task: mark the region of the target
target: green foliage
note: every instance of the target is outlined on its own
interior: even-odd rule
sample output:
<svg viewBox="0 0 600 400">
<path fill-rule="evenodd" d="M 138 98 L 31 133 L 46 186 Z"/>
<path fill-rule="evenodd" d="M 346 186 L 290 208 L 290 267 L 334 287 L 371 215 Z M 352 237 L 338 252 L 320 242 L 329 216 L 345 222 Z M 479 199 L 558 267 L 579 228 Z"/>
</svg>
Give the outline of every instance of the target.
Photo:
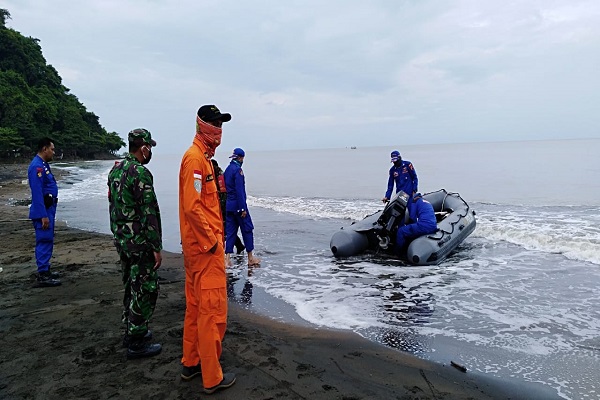
<svg viewBox="0 0 600 400">
<path fill-rule="evenodd" d="M 7 19 L 11 19 L 10 13 L 5 9 L 0 9 L 0 27 L 4 27 Z"/>
<path fill-rule="evenodd" d="M 19 157 L 23 151 L 27 152 L 31 149 L 23 148 L 22 145 L 22 138 L 15 129 L 9 128 L 0 127 L 0 157 L 4 158 L 8 158 Z"/>
<path fill-rule="evenodd" d="M 125 143 L 116 132 L 107 132 L 101 125 L 97 116 L 91 112 L 62 84 L 62 80 L 55 68 L 47 64 L 37 38 L 27 37 L 5 26 L 6 20 L 10 18 L 10 13 L 4 9 L 0 9 L 0 158 L 13 157 L 17 154 L 28 157 L 40 138 L 47 136 L 53 138 L 58 156 L 62 154 L 66 157 L 93 158 L 97 155 L 109 153 L 114 155 Z"/>
</svg>

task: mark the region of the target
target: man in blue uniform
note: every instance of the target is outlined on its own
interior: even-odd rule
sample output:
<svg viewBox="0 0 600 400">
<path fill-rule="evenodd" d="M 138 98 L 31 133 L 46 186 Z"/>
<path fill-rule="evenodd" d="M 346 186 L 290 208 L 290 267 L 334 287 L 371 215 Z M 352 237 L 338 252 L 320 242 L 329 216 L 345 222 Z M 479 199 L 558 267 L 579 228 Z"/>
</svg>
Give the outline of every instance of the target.
<svg viewBox="0 0 600 400">
<path fill-rule="evenodd" d="M 412 163 L 410 161 L 402 160 L 400 153 L 396 150 L 391 152 L 391 161 L 394 165 L 390 168 L 389 172 L 388 187 L 385 195 L 382 201 L 385 203 L 391 199 L 395 182 L 396 188 L 396 193 L 401 190 L 408 194 L 412 198 L 413 194 L 418 191 L 418 180 L 417 175 Z"/>
<path fill-rule="evenodd" d="M 242 167 L 245 155 L 244 149 L 239 148 L 235 148 L 229 165 L 224 172 L 224 177 L 227 195 L 226 205 L 225 238 L 225 252 L 227 265 L 231 265 L 230 255 L 233 251 L 236 235 L 237 237 L 238 227 L 241 231 L 243 240 L 248 256 L 248 266 L 259 265 L 261 260 L 253 255 L 254 246 L 253 237 L 253 224 L 248 209 L 246 201 L 245 179 Z"/>
<path fill-rule="evenodd" d="M 404 221 L 401 221 L 396 237 L 396 249 L 397 253 L 401 253 L 407 242 L 424 235 L 435 233 L 437 230 L 437 224 L 434 210 L 432 205 L 427 201 L 423 199 L 420 193 L 415 193 L 412 199 L 409 199 L 407 206 L 409 214 L 409 223 L 405 225 Z"/>
<path fill-rule="evenodd" d="M 32 161 L 28 169 L 28 178 L 32 200 L 29 213 L 29 217 L 34 225 L 36 242 L 35 253 L 37 268 L 37 283 L 39 287 L 48 287 L 59 286 L 61 283 L 57 272 L 50 271 L 50 261 L 53 251 L 55 219 L 58 197 L 58 190 L 57 183 L 52 173 L 48 162 L 53 160 L 55 146 L 52 139 L 46 137 L 39 140 L 37 150 L 37 154 Z"/>
<path fill-rule="evenodd" d="M 217 185 L 217 189 L 219 196 L 219 201 L 221 208 L 223 223 L 225 223 L 226 219 L 226 206 L 227 196 L 225 182 L 223 174 L 223 171 L 218 164 L 218 162 L 214 158 L 210 160 L 212 161 L 215 178 L 215 181 Z M 237 254 L 241 254 L 245 249 L 245 247 L 240 237 L 237 234 L 235 240 L 235 245 Z"/>
</svg>

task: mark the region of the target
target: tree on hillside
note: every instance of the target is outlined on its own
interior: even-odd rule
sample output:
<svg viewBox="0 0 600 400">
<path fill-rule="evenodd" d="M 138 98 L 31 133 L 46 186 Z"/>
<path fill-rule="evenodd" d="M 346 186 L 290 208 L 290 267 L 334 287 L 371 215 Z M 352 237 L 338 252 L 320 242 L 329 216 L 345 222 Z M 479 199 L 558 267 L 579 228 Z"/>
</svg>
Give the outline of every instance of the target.
<svg viewBox="0 0 600 400">
<path fill-rule="evenodd" d="M 11 17 L 9 11 L 5 9 L 0 9 L 0 26 L 4 27 L 7 19 L 11 19 Z"/>
<path fill-rule="evenodd" d="M 9 158 L 21 156 L 21 152 L 28 150 L 22 148 L 22 140 L 21 136 L 17 134 L 16 130 L 10 128 L 6 128 L 0 127 L 0 158 Z"/>
<path fill-rule="evenodd" d="M 88 110 L 70 90 L 62 84 L 62 80 L 55 68 L 47 63 L 42 53 L 39 39 L 24 36 L 12 29 L 5 27 L 6 18 L 10 18 L 10 13 L 4 9 L 0 9 L 0 95 L 0 158 L 20 154 L 27 156 L 34 149 L 39 138 L 46 136 L 55 138 L 57 150 L 68 157 L 93 158 L 102 153 L 115 154 L 126 143 L 114 132 L 108 133 L 100 124 L 98 116 Z"/>
</svg>

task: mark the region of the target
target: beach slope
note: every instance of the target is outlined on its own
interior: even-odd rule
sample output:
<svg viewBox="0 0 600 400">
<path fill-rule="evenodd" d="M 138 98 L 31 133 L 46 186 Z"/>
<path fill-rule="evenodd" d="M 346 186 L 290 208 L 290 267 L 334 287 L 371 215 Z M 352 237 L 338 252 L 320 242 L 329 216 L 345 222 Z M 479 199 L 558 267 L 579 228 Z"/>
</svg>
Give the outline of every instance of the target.
<svg viewBox="0 0 600 400">
<path fill-rule="evenodd" d="M 502 381 L 469 372 L 464 373 L 451 366 L 432 363 L 368 341 L 350 332 L 313 329 L 284 324 L 254 314 L 231 302 L 222 358 L 223 369 L 237 373 L 237 382 L 232 388 L 208 396 L 203 394 L 201 378 L 184 383 L 180 378 L 181 341 L 185 308 L 182 255 L 165 252 L 161 276 L 161 291 L 151 326 L 155 340 L 163 345 L 163 352 L 154 358 L 128 361 L 121 346 L 123 330 L 120 319 L 123 293 L 117 256 L 109 236 L 76 230 L 57 223 L 53 269 L 61 273 L 62 286 L 53 288 L 35 288 L 34 233 L 27 216 L 28 186 L 21 183 L 26 166 L 1 166 L 0 173 L 0 265 L 2 269 L 0 273 L 0 399 L 110 399 L 133 398 L 158 399 L 211 398 L 220 399 L 557 399 L 555 392 L 539 385 L 514 381 Z"/>
</svg>

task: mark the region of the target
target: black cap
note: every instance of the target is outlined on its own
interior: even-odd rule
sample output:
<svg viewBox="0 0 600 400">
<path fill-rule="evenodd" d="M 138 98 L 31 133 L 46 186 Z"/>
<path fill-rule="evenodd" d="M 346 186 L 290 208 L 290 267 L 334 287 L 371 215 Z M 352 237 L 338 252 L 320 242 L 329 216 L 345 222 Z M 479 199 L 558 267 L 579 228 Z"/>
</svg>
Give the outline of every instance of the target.
<svg viewBox="0 0 600 400">
<path fill-rule="evenodd" d="M 204 105 L 199 108 L 197 114 L 199 118 L 206 122 L 210 122 L 220 120 L 223 122 L 227 122 L 231 120 L 231 115 L 228 113 L 221 113 L 219 109 L 214 105 Z"/>
</svg>

